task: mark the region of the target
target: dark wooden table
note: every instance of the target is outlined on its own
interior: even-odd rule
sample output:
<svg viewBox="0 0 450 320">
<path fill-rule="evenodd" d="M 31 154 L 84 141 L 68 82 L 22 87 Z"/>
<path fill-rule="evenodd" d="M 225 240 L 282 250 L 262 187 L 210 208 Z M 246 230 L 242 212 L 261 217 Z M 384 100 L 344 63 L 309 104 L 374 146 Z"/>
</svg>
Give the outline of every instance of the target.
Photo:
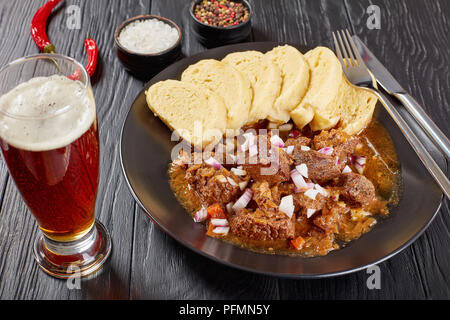
<svg viewBox="0 0 450 320">
<path fill-rule="evenodd" d="M 99 117 L 102 154 L 100 187 L 97 205 L 97 216 L 111 232 L 114 247 L 111 258 L 102 271 L 90 279 L 81 281 L 81 290 L 69 290 L 65 281 L 57 280 L 40 271 L 32 256 L 32 246 L 39 230 L 8 174 L 3 161 L 0 162 L 0 298 L 5 299 L 381 299 L 450 299 L 450 222 L 448 201 L 444 202 L 439 214 L 425 233 L 411 246 L 396 256 L 381 264 L 381 290 L 369 290 L 366 285 L 368 274 L 364 271 L 345 276 L 321 280 L 290 280 L 252 274 L 221 265 L 192 252 L 170 238 L 153 224 L 133 200 L 121 172 L 118 141 L 121 127 L 129 107 L 144 83 L 134 78 L 122 68 L 116 56 L 113 39 L 114 30 L 124 19 L 137 15 L 150 13 L 165 16 L 177 22 L 184 31 L 183 51 L 186 56 L 206 50 L 192 35 L 187 14 L 188 0 L 66 0 L 64 5 L 52 16 L 48 31 L 58 51 L 85 62 L 83 40 L 87 31 L 100 44 L 101 60 L 98 73 L 93 82 Z M 279 41 L 303 44 L 332 46 L 330 39 L 331 31 L 342 28 L 348 28 L 360 36 L 379 58 L 426 109 L 435 122 L 449 135 L 450 111 L 450 1 L 446 0 L 360 0 L 284 0 L 253 0 L 254 15 L 252 41 Z M 19 57 L 39 52 L 29 36 L 29 26 L 33 14 L 43 2 L 35 0 L 0 0 L 0 66 Z M 370 4 L 379 5 L 381 17 L 381 29 L 369 29 L 367 9 Z M 71 16 L 66 10 L 73 4 L 80 7 L 81 29 L 73 30 L 67 27 Z"/>
</svg>

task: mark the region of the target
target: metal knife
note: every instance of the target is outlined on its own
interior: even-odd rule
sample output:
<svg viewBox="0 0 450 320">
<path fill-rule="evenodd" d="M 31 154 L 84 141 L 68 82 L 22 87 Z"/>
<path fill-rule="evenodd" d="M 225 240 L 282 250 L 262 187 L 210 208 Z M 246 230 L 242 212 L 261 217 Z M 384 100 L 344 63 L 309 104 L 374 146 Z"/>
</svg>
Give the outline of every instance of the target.
<svg viewBox="0 0 450 320">
<path fill-rule="evenodd" d="M 450 160 L 450 141 L 431 119 L 417 101 L 409 94 L 406 91 L 383 65 L 356 35 L 353 35 L 353 39 L 363 60 L 374 76 L 381 87 L 388 93 L 396 97 L 400 101 L 419 124 L 447 159 Z"/>
</svg>

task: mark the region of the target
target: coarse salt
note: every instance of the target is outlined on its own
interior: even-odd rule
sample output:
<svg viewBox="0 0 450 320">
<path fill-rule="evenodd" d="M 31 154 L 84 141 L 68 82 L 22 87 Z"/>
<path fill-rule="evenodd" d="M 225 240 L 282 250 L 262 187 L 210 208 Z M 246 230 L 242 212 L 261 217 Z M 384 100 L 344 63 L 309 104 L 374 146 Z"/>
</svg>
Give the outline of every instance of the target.
<svg viewBox="0 0 450 320">
<path fill-rule="evenodd" d="M 120 44 L 127 49 L 133 52 L 141 54 L 153 54 L 161 52 L 173 46 L 177 41 L 179 37 L 177 29 L 164 22 L 157 19 L 146 19 L 144 20 L 139 20 L 131 23 L 125 27 L 123 29 L 120 33 L 118 39 Z"/>
</svg>

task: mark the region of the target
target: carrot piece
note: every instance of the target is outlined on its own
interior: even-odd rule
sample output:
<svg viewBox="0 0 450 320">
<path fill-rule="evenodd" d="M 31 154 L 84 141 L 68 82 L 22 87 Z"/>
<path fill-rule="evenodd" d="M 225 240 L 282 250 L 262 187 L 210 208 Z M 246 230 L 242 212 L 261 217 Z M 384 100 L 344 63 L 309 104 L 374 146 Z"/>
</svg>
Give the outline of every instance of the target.
<svg viewBox="0 0 450 320">
<path fill-rule="evenodd" d="M 209 223 L 209 225 L 206 235 L 212 237 L 217 236 L 213 231 L 215 227 L 215 226 L 212 225 L 212 223 Z"/>
<path fill-rule="evenodd" d="M 305 243 L 305 239 L 304 241 L 303 237 L 300 236 L 296 238 L 291 240 L 290 243 L 293 248 L 297 250 L 301 250 Z"/>
<path fill-rule="evenodd" d="M 207 208 L 207 214 L 208 218 L 213 219 L 226 219 L 227 217 L 225 212 L 221 205 L 218 203 L 212 205 Z"/>
</svg>

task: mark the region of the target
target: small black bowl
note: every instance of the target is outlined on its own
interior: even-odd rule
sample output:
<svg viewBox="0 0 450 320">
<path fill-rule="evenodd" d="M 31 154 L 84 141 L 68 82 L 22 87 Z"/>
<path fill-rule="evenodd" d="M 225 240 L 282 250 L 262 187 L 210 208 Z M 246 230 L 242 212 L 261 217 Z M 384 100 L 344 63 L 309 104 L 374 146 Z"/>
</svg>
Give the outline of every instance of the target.
<svg viewBox="0 0 450 320">
<path fill-rule="evenodd" d="M 139 15 L 123 22 L 115 31 L 114 38 L 117 49 L 117 54 L 119 59 L 126 69 L 134 75 L 139 78 L 146 81 L 162 70 L 170 64 L 177 60 L 181 55 L 182 32 L 179 26 L 171 20 L 166 18 L 154 15 Z M 121 45 L 118 39 L 120 34 L 124 27 L 135 21 L 144 20 L 147 19 L 157 19 L 177 29 L 179 36 L 177 42 L 172 47 L 160 52 L 152 54 L 142 54 L 131 51 Z"/>
<path fill-rule="evenodd" d="M 242 3 L 249 11 L 249 17 L 246 21 L 235 26 L 227 27 L 218 27 L 209 25 L 201 22 L 194 16 L 194 7 L 202 1 L 200 0 L 193 0 L 189 8 L 189 12 L 192 22 L 192 28 L 194 33 L 202 44 L 208 47 L 213 47 L 246 41 L 249 37 L 251 32 L 251 19 L 253 14 L 253 10 L 249 3 L 245 0 L 236 0 L 233 2 Z"/>
</svg>

